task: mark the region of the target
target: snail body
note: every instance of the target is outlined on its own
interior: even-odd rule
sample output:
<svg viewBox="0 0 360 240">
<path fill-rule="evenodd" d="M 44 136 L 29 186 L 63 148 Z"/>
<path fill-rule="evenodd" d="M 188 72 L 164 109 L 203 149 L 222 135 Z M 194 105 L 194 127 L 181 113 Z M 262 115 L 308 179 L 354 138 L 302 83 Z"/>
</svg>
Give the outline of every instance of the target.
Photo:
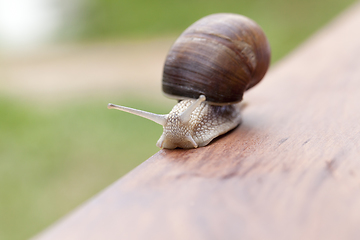
<svg viewBox="0 0 360 240">
<path fill-rule="evenodd" d="M 177 147 L 182 148 L 195 148 L 205 146 L 215 138 L 225 133 L 239 125 L 241 121 L 240 107 L 237 103 L 241 101 L 245 91 L 258 83 L 266 73 L 270 62 L 270 48 L 265 35 L 259 26 L 253 21 L 243 16 L 235 14 L 213 14 L 200 19 L 184 31 L 175 42 L 169 52 L 164 65 L 162 88 L 166 96 L 182 100 L 176 104 L 169 114 L 160 115 L 121 106 L 109 104 L 107 108 L 113 108 L 132 113 L 149 119 L 162 125 L 164 131 L 157 143 L 157 147 L 173 149 Z"/>
</svg>

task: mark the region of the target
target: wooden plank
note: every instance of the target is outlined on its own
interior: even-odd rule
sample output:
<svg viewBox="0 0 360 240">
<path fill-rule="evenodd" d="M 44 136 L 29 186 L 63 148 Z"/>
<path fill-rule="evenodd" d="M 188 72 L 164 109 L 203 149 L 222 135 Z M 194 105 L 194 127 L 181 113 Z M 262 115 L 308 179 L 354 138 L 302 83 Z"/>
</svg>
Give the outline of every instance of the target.
<svg viewBox="0 0 360 240">
<path fill-rule="evenodd" d="M 273 68 L 264 81 L 245 95 L 246 107 L 243 112 L 243 122 L 240 127 L 204 148 L 189 150 L 161 150 L 134 170 L 37 237 L 35 239 L 172 239 L 360 239 L 360 30 L 360 4 L 358 4 Z"/>
</svg>

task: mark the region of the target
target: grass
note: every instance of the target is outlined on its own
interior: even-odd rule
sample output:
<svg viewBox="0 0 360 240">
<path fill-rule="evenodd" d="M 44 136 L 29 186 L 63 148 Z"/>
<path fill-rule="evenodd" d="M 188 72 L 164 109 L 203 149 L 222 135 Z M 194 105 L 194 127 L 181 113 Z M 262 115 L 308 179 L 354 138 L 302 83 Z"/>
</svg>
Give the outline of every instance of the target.
<svg viewBox="0 0 360 240">
<path fill-rule="evenodd" d="M 270 0 L 193 0 L 174 0 L 170 1 L 158 0 L 125 0 L 121 1 L 117 0 L 93 0 L 83 12 L 82 16 L 83 30 L 79 36 L 82 39 L 90 40 L 124 38 L 150 37 L 169 34 L 177 36 L 188 26 L 200 18 L 206 15 L 219 12 L 232 12 L 242 14 L 253 19 L 263 28 L 269 39 L 272 49 L 273 62 L 278 60 L 322 26 L 326 23 L 347 6 L 356 1 L 353 0 Z"/>
<path fill-rule="evenodd" d="M 94 99 L 86 103 L 80 101 L 71 105 L 67 103 L 58 104 L 57 109 L 45 109 L 40 107 L 22 103 L 10 98 L 0 98 L 0 239 L 20 239 L 29 238 L 40 231 L 132 169 L 157 151 L 155 144 L 162 131 L 160 126 L 135 116 L 105 109 L 108 100 Z M 278 60 L 355 0 L 275 0 L 271 1 L 261 0 L 224 0 L 220 1 L 206 0 L 181 0 L 168 1 L 156 0 L 152 1 L 138 0 L 125 1 L 111 0 L 92 0 L 92 4 L 84 11 L 82 17 L 84 30 L 79 36 L 82 41 L 97 41 L 107 39 L 149 37 L 173 34 L 178 34 L 194 21 L 205 15 L 216 12 L 234 12 L 246 15 L 257 21 L 265 31 L 272 47 L 274 61 Z M 136 96 L 118 99 L 116 103 L 165 114 L 169 109 L 156 102 Z"/>
<path fill-rule="evenodd" d="M 31 236 L 59 218 L 89 197 L 92 196 L 158 151 L 155 144 L 162 131 L 162 127 L 144 119 L 124 113 L 106 108 L 107 101 L 92 101 L 85 103 L 78 103 L 73 106 L 66 105 L 58 106 L 56 110 L 46 111 L 13 101 L 1 99 L 0 104 L 0 204 L 0 239 L 23 239 Z M 159 107 L 153 102 L 148 103 L 129 99 L 118 99 L 118 102 L 126 105 L 161 113 L 169 112 L 169 109 Z"/>
</svg>

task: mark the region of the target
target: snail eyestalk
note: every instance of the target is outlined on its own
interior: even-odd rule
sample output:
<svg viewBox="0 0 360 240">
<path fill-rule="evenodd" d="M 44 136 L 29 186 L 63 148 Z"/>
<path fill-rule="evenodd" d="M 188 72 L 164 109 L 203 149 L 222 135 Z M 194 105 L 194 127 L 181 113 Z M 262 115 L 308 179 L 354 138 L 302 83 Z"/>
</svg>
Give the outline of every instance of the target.
<svg viewBox="0 0 360 240">
<path fill-rule="evenodd" d="M 204 95 L 200 95 L 200 97 L 194 102 L 181 114 L 180 118 L 182 123 L 185 123 L 189 121 L 192 113 L 200 104 L 206 100 L 206 97 Z"/>
<path fill-rule="evenodd" d="M 133 114 L 150 120 L 163 126 L 166 122 L 166 115 L 157 114 L 140 110 L 135 109 L 118 105 L 117 105 L 110 103 L 108 105 L 108 109 L 115 109 Z"/>
</svg>

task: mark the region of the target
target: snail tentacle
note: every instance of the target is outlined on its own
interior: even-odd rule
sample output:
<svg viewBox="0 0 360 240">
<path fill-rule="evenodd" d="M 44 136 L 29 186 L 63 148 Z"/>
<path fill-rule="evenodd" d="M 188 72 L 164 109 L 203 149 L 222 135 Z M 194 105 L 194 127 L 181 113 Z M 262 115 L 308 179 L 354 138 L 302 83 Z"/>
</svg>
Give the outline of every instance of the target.
<svg viewBox="0 0 360 240">
<path fill-rule="evenodd" d="M 132 108 L 123 106 L 117 105 L 110 103 L 108 105 L 108 109 L 115 109 L 133 114 L 141 117 L 146 118 L 152 121 L 161 125 L 164 125 L 166 121 L 166 115 L 157 114 L 145 111 Z"/>
<path fill-rule="evenodd" d="M 206 100 L 206 97 L 204 95 L 200 95 L 200 97 L 193 103 L 182 113 L 180 117 L 182 122 L 184 123 L 189 121 L 192 113 L 200 104 Z"/>
</svg>

